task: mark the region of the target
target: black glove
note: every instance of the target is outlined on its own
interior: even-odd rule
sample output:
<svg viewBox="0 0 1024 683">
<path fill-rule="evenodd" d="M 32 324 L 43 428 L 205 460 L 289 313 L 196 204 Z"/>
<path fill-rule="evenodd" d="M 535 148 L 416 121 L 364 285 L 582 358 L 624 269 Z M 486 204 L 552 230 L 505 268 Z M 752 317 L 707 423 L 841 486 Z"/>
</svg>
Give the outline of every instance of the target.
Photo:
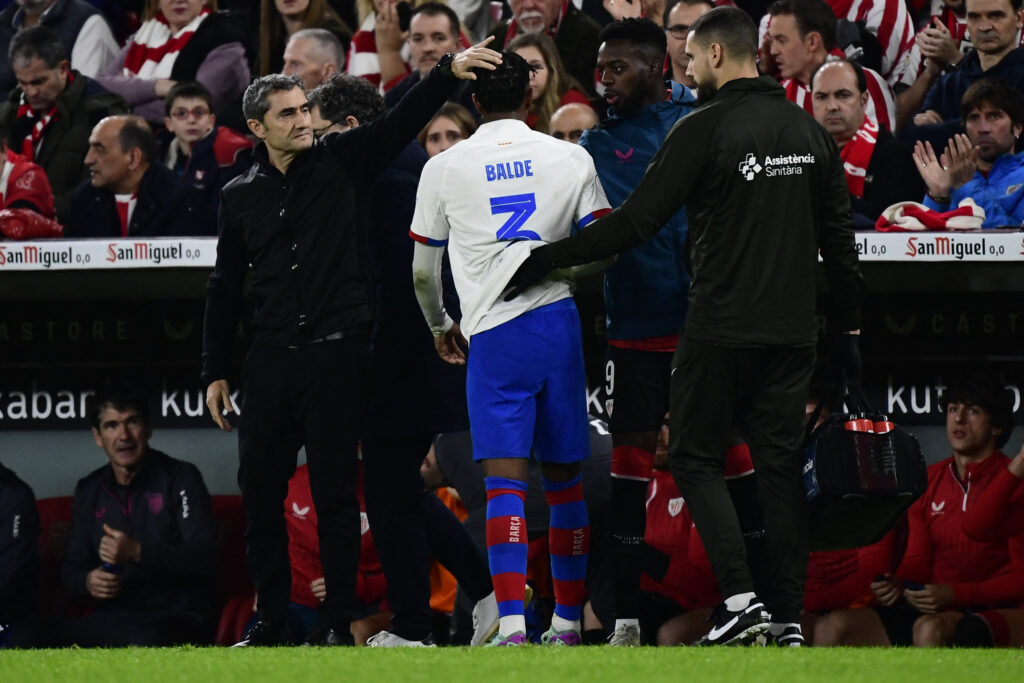
<svg viewBox="0 0 1024 683">
<path fill-rule="evenodd" d="M 506 302 L 518 297 L 521 293 L 541 280 L 555 268 L 545 253 L 549 245 L 543 245 L 531 251 L 529 257 L 521 264 L 508 283 L 508 292 L 504 298 Z"/>
<path fill-rule="evenodd" d="M 828 377 L 831 381 L 845 385 L 860 388 L 862 381 L 862 361 L 859 343 L 861 336 L 857 334 L 841 333 L 834 342 Z"/>
</svg>

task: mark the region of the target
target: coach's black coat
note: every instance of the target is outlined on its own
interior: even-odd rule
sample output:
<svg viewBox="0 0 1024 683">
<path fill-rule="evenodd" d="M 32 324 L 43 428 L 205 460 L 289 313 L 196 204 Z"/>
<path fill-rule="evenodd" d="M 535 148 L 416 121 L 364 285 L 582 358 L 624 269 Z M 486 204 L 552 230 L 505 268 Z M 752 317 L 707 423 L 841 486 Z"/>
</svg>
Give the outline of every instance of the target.
<svg viewBox="0 0 1024 683">
<path fill-rule="evenodd" d="M 208 285 L 203 350 L 203 383 L 227 378 L 232 341 L 242 309 L 243 283 L 250 266 L 254 274 L 252 287 L 255 309 L 252 324 L 254 348 L 291 347 L 371 323 L 375 316 L 374 278 L 369 243 L 372 184 L 430 119 L 460 81 L 434 68 L 397 106 L 375 122 L 325 137 L 294 159 L 284 175 L 270 164 L 265 144 L 254 149 L 252 166 L 222 190 L 217 261 Z"/>
</svg>

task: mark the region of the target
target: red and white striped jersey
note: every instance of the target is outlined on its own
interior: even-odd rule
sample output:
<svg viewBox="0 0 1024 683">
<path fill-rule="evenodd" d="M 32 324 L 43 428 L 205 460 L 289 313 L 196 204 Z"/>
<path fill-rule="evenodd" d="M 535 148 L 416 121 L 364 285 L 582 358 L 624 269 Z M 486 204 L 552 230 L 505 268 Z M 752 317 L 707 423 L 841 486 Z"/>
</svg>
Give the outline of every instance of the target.
<svg viewBox="0 0 1024 683">
<path fill-rule="evenodd" d="M 901 83 L 907 86 L 912 85 L 916 79 L 920 69 L 921 55 L 916 45 L 914 24 L 904 0 L 827 0 L 837 18 L 852 21 L 863 21 L 867 29 L 878 38 L 883 53 L 881 73 L 892 87 Z"/>
</svg>

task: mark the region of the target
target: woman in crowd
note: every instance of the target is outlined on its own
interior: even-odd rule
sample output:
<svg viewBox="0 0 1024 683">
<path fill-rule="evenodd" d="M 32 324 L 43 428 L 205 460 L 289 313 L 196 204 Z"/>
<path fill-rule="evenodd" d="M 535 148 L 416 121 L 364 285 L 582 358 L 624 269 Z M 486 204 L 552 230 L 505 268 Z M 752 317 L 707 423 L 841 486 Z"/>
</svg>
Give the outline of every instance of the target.
<svg viewBox="0 0 1024 683">
<path fill-rule="evenodd" d="M 571 103 L 590 104 L 580 85 L 564 70 L 558 51 L 553 42 L 546 35 L 535 33 L 522 35 L 516 38 L 508 45 L 508 49 L 520 55 L 535 69 L 531 78 L 531 88 L 533 103 L 526 123 L 533 129 L 547 134 L 551 115 L 561 106 Z"/>
<path fill-rule="evenodd" d="M 318 28 L 325 29 L 336 35 L 342 43 L 347 48 L 352 38 L 351 30 L 328 4 L 326 0 L 261 0 L 259 59 L 259 73 L 263 75 L 280 72 L 283 66 L 283 54 L 288 38 L 297 31 L 309 28 Z"/>
<path fill-rule="evenodd" d="M 438 111 L 433 118 L 418 136 L 418 140 L 431 158 L 472 135 L 476 129 L 476 122 L 472 116 L 462 105 L 452 102 L 447 102 Z"/>
<path fill-rule="evenodd" d="M 106 88 L 123 96 L 131 106 L 134 113 L 153 123 L 162 124 L 164 117 L 164 96 L 178 81 L 199 81 L 213 94 L 215 112 L 219 111 L 236 103 L 250 80 L 250 71 L 244 47 L 244 36 L 225 14 L 216 11 L 216 0 L 146 0 L 142 24 L 108 69 L 98 80 Z"/>
</svg>

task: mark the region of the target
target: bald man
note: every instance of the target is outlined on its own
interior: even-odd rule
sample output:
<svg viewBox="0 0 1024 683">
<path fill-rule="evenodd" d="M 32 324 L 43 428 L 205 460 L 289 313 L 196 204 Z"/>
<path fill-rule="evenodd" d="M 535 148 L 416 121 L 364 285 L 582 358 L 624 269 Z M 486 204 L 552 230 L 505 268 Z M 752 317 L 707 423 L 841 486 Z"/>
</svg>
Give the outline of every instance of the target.
<svg viewBox="0 0 1024 683">
<path fill-rule="evenodd" d="M 550 134 L 555 138 L 576 144 L 584 132 L 598 124 L 599 120 L 597 114 L 590 106 L 580 103 L 569 103 L 556 110 L 552 115 L 549 126 Z"/>
<path fill-rule="evenodd" d="M 138 116 L 121 115 L 103 118 L 93 129 L 89 138 L 89 150 L 84 160 L 91 179 L 76 187 L 71 202 L 71 212 L 65 231 L 65 237 L 155 237 L 159 236 L 216 235 L 215 217 L 205 203 L 197 200 L 190 184 L 158 162 L 156 143 L 148 124 Z"/>
</svg>

